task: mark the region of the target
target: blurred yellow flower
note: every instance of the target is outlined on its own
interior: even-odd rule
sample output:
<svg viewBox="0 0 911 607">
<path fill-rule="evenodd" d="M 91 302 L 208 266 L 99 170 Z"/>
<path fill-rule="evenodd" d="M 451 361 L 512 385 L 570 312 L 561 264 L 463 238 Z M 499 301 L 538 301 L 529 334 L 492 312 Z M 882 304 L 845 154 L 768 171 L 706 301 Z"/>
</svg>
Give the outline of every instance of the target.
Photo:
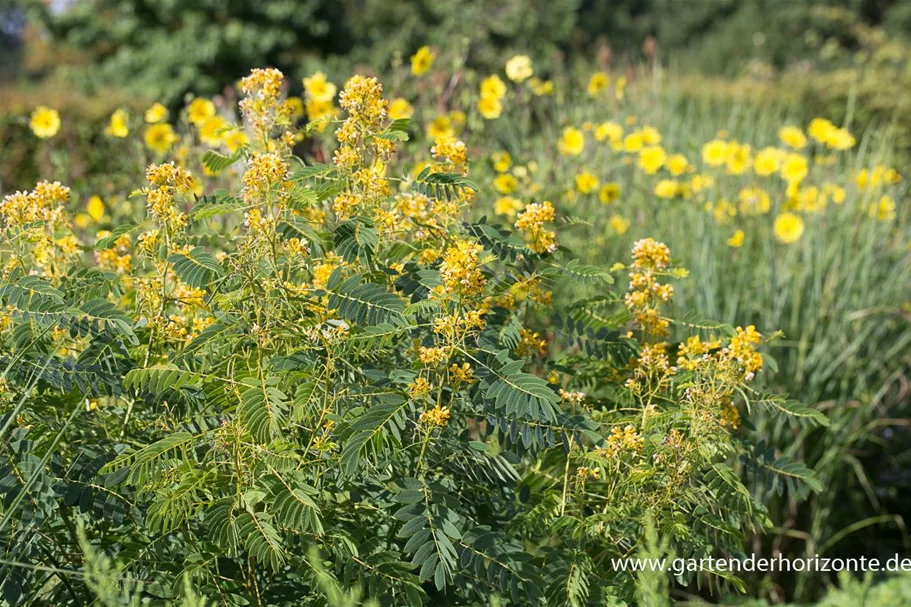
<svg viewBox="0 0 911 607">
<path fill-rule="evenodd" d="M 500 152 L 496 152 L 491 155 L 491 159 L 495 170 L 499 173 L 503 173 L 509 170 L 512 162 L 510 154 L 504 150 Z"/>
<path fill-rule="evenodd" d="M 779 129 L 779 139 L 784 143 L 790 147 L 797 150 L 802 149 L 807 146 L 807 139 L 802 130 L 797 127 L 788 125 Z"/>
<path fill-rule="evenodd" d="M 796 242 L 802 235 L 805 228 L 803 220 L 797 215 L 789 212 L 781 213 L 775 220 L 774 225 L 774 233 L 777 239 L 783 243 L 788 244 Z"/>
<path fill-rule="evenodd" d="M 744 232 L 738 228 L 727 241 L 727 245 L 732 248 L 739 248 L 743 245 L 744 241 Z"/>
<path fill-rule="evenodd" d="M 565 155 L 579 155 L 583 152 L 585 145 L 585 138 L 584 134 L 581 130 L 571 127 L 564 128 L 563 134 L 558 144 L 558 148 L 561 153 Z"/>
<path fill-rule="evenodd" d="M 685 156 L 681 154 L 673 154 L 667 159 L 666 166 L 668 170 L 673 176 L 677 176 L 681 175 L 689 169 L 689 162 Z"/>
<path fill-rule="evenodd" d="M 483 80 L 480 86 L 480 95 L 483 97 L 489 97 L 499 99 L 506 95 L 507 90 L 506 86 L 500 78 L 496 75 L 492 75 Z"/>
<path fill-rule="evenodd" d="M 303 85 L 308 101 L 325 102 L 331 102 L 335 97 L 337 90 L 337 86 L 333 83 L 328 81 L 325 73 L 319 71 L 308 77 L 303 79 Z"/>
<path fill-rule="evenodd" d="M 728 145 L 726 161 L 726 172 L 730 175 L 741 175 L 752 165 L 751 154 L 751 145 L 742 145 L 732 140 Z"/>
<path fill-rule="evenodd" d="M 396 98 L 391 101 L 388 108 L 388 115 L 390 119 L 395 120 L 409 118 L 413 115 L 414 109 L 410 103 L 404 98 Z"/>
<path fill-rule="evenodd" d="M 625 234 L 630 225 L 630 221 L 618 215 L 613 215 L 609 220 L 609 225 L 612 230 L 619 235 Z"/>
<path fill-rule="evenodd" d="M 647 174 L 652 175 L 656 174 L 660 168 L 664 165 L 667 158 L 665 150 L 660 146 L 650 146 L 642 149 L 639 154 L 638 161 L 638 165 L 641 170 Z"/>
<path fill-rule="evenodd" d="M 768 213 L 771 207 L 771 203 L 769 194 L 761 188 L 755 187 L 749 187 L 741 190 L 739 194 L 739 209 L 742 214 L 749 215 L 758 215 Z"/>
<path fill-rule="evenodd" d="M 149 126 L 144 133 L 144 142 L 147 147 L 159 154 L 163 154 L 167 152 L 173 144 L 177 142 L 178 138 L 172 127 L 169 123 L 160 123 Z"/>
<path fill-rule="evenodd" d="M 808 175 L 808 163 L 806 157 L 800 154 L 794 153 L 788 153 L 781 166 L 781 177 L 790 183 L 799 183 Z"/>
<path fill-rule="evenodd" d="M 105 210 L 105 206 L 101 198 L 94 194 L 89 200 L 86 206 L 86 211 L 89 217 L 96 222 L 98 222 L 103 218 Z"/>
<path fill-rule="evenodd" d="M 728 142 L 720 139 L 715 139 L 703 145 L 702 152 L 703 162 L 709 166 L 716 167 L 723 165 L 726 161 L 728 154 Z"/>
<path fill-rule="evenodd" d="M 203 143 L 211 147 L 217 147 L 223 142 L 223 132 L 228 126 L 226 120 L 220 116 L 216 116 L 209 117 L 198 129 L 200 139 Z"/>
<path fill-rule="evenodd" d="M 665 179 L 658 181 L 654 188 L 655 195 L 663 199 L 670 199 L 675 197 L 679 190 L 679 183 L 675 180 Z"/>
<path fill-rule="evenodd" d="M 197 97 L 188 105 L 187 114 L 189 120 L 198 127 L 205 123 L 211 117 L 215 115 L 216 109 L 214 103 L 210 100 L 201 97 Z"/>
<path fill-rule="evenodd" d="M 304 113 L 304 104 L 301 98 L 292 96 L 287 98 L 283 103 L 288 115 L 292 120 L 297 119 L 302 117 Z"/>
<path fill-rule="evenodd" d="M 55 136 L 59 130 L 61 125 L 61 121 L 57 111 L 45 106 L 39 106 L 31 113 L 29 125 L 33 133 L 38 137 L 43 139 Z"/>
<path fill-rule="evenodd" d="M 518 181 L 514 176 L 507 173 L 503 173 L 498 175 L 493 181 L 493 185 L 496 190 L 502 194 L 510 194 L 514 192 L 518 189 Z"/>
<path fill-rule="evenodd" d="M 105 131 L 106 134 L 113 137 L 124 138 L 128 136 L 129 132 L 127 122 L 129 117 L 127 112 L 122 109 L 118 109 L 110 116 L 110 122 Z"/>
<path fill-rule="evenodd" d="M 499 98 L 491 96 L 482 96 L 479 100 L 477 105 L 479 113 L 487 120 L 493 120 L 500 117 L 502 110 L 502 105 Z"/>
<path fill-rule="evenodd" d="M 775 147 L 766 147 L 758 152 L 754 160 L 754 172 L 760 176 L 770 176 L 779 170 L 782 152 Z"/>
<path fill-rule="evenodd" d="M 495 214 L 505 216 L 511 219 L 515 217 L 524 207 L 524 204 L 518 199 L 508 196 L 504 196 L 496 200 L 494 207 Z"/>
<path fill-rule="evenodd" d="M 852 148 L 856 142 L 855 138 L 848 130 L 841 128 L 830 132 L 826 144 L 831 148 L 842 151 Z"/>
<path fill-rule="evenodd" d="M 879 200 L 871 204 L 868 212 L 870 217 L 874 218 L 880 221 L 893 221 L 896 217 L 896 204 L 889 196 L 883 195 Z"/>
<path fill-rule="evenodd" d="M 613 122 L 605 122 L 598 125 L 595 131 L 594 136 L 597 141 L 603 141 L 606 139 L 613 141 L 619 141 L 623 134 L 623 128 L 620 124 Z"/>
<path fill-rule="evenodd" d="M 422 46 L 411 58 L 411 73 L 416 76 L 422 76 L 431 68 L 434 58 L 433 54 L 428 46 Z"/>
<path fill-rule="evenodd" d="M 588 194 L 594 191 L 599 185 L 599 181 L 597 177 L 587 171 L 583 171 L 576 176 L 575 179 L 576 189 L 583 194 Z"/>
<path fill-rule="evenodd" d="M 662 137 L 659 131 L 653 127 L 649 126 L 645 126 L 640 131 L 644 145 L 656 145 L 662 142 Z"/>
<path fill-rule="evenodd" d="M 454 137 L 455 133 L 450 118 L 444 114 L 434 119 L 428 126 L 428 137 L 434 139 L 445 137 Z"/>
<path fill-rule="evenodd" d="M 532 61 L 528 56 L 522 55 L 517 55 L 507 61 L 505 69 L 508 78 L 515 82 L 520 83 L 533 75 Z"/>
<path fill-rule="evenodd" d="M 144 118 L 147 123 L 153 124 L 161 121 L 167 118 L 168 114 L 168 110 L 163 104 L 156 102 L 145 111 Z"/>
<path fill-rule="evenodd" d="M 609 76 L 605 73 L 600 71 L 593 74 L 590 79 L 588 85 L 588 92 L 590 96 L 595 97 L 600 95 L 609 85 Z"/>
<path fill-rule="evenodd" d="M 623 149 L 627 152 L 637 152 L 642 149 L 644 142 L 642 134 L 640 131 L 634 131 L 626 136 L 623 141 Z"/>
<path fill-rule="evenodd" d="M 228 150 L 233 153 L 242 147 L 248 144 L 249 140 L 245 131 L 238 128 L 225 132 L 222 136 L 222 141 Z"/>
<path fill-rule="evenodd" d="M 833 123 L 826 119 L 822 118 L 814 118 L 808 126 L 807 132 L 813 139 L 820 143 L 826 143 L 837 129 Z"/>
<path fill-rule="evenodd" d="M 612 182 L 604 185 L 599 191 L 599 199 L 602 204 L 610 204 L 614 202 L 619 198 L 620 190 L 619 184 Z"/>
<path fill-rule="evenodd" d="M 534 77 L 529 81 L 533 91 L 536 96 L 544 96 L 553 94 L 554 89 L 553 82 L 549 80 L 543 81 L 536 77 Z"/>
</svg>

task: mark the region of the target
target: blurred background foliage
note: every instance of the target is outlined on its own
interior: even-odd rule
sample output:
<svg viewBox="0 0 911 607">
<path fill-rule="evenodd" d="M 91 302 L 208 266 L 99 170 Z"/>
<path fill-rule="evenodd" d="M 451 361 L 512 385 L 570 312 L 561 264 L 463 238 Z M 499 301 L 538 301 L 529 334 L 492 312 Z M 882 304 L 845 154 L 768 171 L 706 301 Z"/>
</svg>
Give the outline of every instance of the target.
<svg viewBox="0 0 911 607">
<path fill-rule="evenodd" d="M 257 2 L 237 0 L 0 0 L 0 82 L 0 137 L 6 160 L 17 160 L 25 182 L 33 181 L 28 138 L 19 137 L 23 115 L 39 102 L 65 107 L 82 122 L 95 122 L 129 99 L 138 105 L 157 100 L 178 108 L 188 91 L 207 96 L 223 92 L 254 66 L 276 66 L 295 81 L 319 68 L 340 79 L 356 69 L 382 70 L 406 61 L 423 44 L 445 50 L 440 59 L 481 71 L 497 71 L 506 53 L 533 52 L 537 72 L 555 78 L 580 65 L 625 69 L 655 63 L 666 66 L 683 95 L 745 101 L 759 106 L 784 102 L 810 116 L 825 115 L 858 131 L 875 126 L 894 126 L 898 152 L 911 157 L 911 0 L 717 0 L 698 2 L 675 0 L 527 0 L 438 2 L 434 0 L 272 0 Z M 11 183 L 12 176 L 0 174 L 0 183 Z"/>
</svg>

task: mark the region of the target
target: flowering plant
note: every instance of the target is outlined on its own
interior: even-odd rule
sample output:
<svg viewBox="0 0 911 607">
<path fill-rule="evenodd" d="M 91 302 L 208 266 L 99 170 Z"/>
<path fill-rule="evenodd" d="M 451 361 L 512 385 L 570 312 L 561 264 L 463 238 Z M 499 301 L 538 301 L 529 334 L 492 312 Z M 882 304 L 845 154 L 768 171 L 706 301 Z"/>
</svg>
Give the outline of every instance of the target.
<svg viewBox="0 0 911 607">
<path fill-rule="evenodd" d="M 69 190 L 47 182 L 2 200 L 1 394 L 15 443 L 6 474 L 26 480 L 8 498 L 2 525 L 18 538 L 10 556 L 45 567 L 73 560 L 74 517 L 87 538 L 109 550 L 149 597 L 176 599 L 185 587 L 222 605 L 324 604 L 347 585 L 384 604 L 486 604 L 496 595 L 503 604 L 621 604 L 634 598 L 634 576 L 598 564 L 636 551 L 651 519 L 674 550 L 692 556 L 739 550 L 742 530 L 766 525 L 762 505 L 752 500 L 731 465 L 738 455 L 749 461 L 750 448 L 737 437 L 741 409 L 759 406 L 809 416 L 781 398 L 756 394 L 749 384 L 763 366 L 762 337 L 753 326 L 734 329 L 689 318 L 677 323 L 661 309 L 675 294 L 668 280 L 685 276 L 663 244 L 647 238 L 635 243 L 631 264 L 608 271 L 574 262 L 558 244 L 555 209 L 547 200 L 529 204 L 511 226 L 463 220 L 463 212 L 480 194 L 468 176 L 467 146 L 446 132 L 435 139 L 430 163 L 411 177 L 393 178 L 397 144 L 409 137 L 409 119 L 392 120 L 378 80 L 354 75 L 338 95 L 343 121 L 332 107 L 301 131 L 294 126 L 295 106 L 282 99 L 282 73 L 257 69 L 241 82 L 244 142 L 229 156 L 209 151 L 202 160 L 208 174 L 242 166 L 233 190 L 210 191 L 198 176 L 174 161 L 149 165 L 144 186 L 133 194 L 146 202 L 147 219 L 104 233 L 94 246 L 97 264 L 85 268 L 63 207 Z M 331 164 L 303 164 L 291 154 L 297 138 L 332 124 L 337 142 Z M 52 604 L 77 604 L 80 589 L 24 573 L 11 583 L 33 588 Z M 589 283 L 599 294 L 554 311 L 552 290 L 566 281 Z M 812 477 L 798 463 L 779 461 L 765 471 L 812 485 Z M 614 275 L 628 269 L 629 288 L 622 297 L 613 289 Z M 510 79 L 528 78 L 528 63 L 517 57 Z M 327 103 L 322 92 L 307 103 Z M 29 535 L 40 524 L 48 534 Z"/>
</svg>

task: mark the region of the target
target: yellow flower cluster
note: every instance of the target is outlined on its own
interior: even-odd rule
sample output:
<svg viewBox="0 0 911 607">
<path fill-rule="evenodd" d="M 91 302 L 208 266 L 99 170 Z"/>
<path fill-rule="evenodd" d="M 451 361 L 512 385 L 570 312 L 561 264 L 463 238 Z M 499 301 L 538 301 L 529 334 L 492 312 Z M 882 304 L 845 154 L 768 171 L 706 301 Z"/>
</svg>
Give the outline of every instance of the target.
<svg viewBox="0 0 911 607">
<path fill-rule="evenodd" d="M 668 321 L 660 315 L 660 303 L 670 301 L 674 293 L 673 286 L 659 283 L 656 277 L 670 265 L 670 252 L 667 246 L 650 238 L 646 238 L 636 242 L 632 251 L 634 271 L 629 274 L 630 282 L 629 289 L 625 297 L 626 305 L 647 337 L 664 337 L 667 333 Z"/>
<path fill-rule="evenodd" d="M 272 127 L 283 118 L 287 119 L 287 107 L 280 102 L 281 90 L 284 77 L 281 71 L 274 68 L 257 68 L 240 81 L 240 88 L 246 97 L 238 104 L 244 117 L 250 125 L 258 140 L 265 141 L 269 139 L 269 135 Z M 215 113 L 213 108 L 210 116 Z"/>
<path fill-rule="evenodd" d="M 516 229 L 528 235 L 532 250 L 540 254 L 547 252 L 551 253 L 556 251 L 555 233 L 544 228 L 545 222 L 552 222 L 556 216 L 552 205 L 548 200 L 542 203 L 533 203 L 526 206 L 523 212 L 519 215 L 515 224 Z"/>
<path fill-rule="evenodd" d="M 616 457 L 623 451 L 640 452 L 644 449 L 644 440 L 632 425 L 627 425 L 622 429 L 618 427 L 613 428 L 610 435 L 607 440 L 607 445 L 596 450 L 596 455 L 609 458 Z"/>
<path fill-rule="evenodd" d="M 419 419 L 419 423 L 426 428 L 430 430 L 444 427 L 448 425 L 451 415 L 449 408 L 438 405 L 432 409 L 423 412 Z"/>
<path fill-rule="evenodd" d="M 440 269 L 441 278 L 445 289 L 448 293 L 466 296 L 475 296 L 484 293 L 486 281 L 481 271 L 481 263 L 480 254 L 483 249 L 480 244 L 464 239 L 457 239 L 446 249 Z"/>
<path fill-rule="evenodd" d="M 5 197 L 0 204 L 0 217 L 3 221 L 3 228 L 22 227 L 27 224 L 40 221 L 48 224 L 52 227 L 69 223 L 63 206 L 69 202 L 71 189 L 56 182 L 43 181 L 36 184 L 35 189 L 29 192 L 19 191 Z"/>
<path fill-rule="evenodd" d="M 171 163 L 153 164 L 148 167 L 146 173 L 147 180 L 154 188 L 144 188 L 143 192 L 146 196 L 149 211 L 164 224 L 169 233 L 178 230 L 186 225 L 187 221 L 186 215 L 178 211 L 175 202 L 175 194 L 188 195 L 194 186 L 194 178 L 188 170 L 177 167 L 172 161 Z"/>
<path fill-rule="evenodd" d="M 762 336 L 752 324 L 745 329 L 741 327 L 736 327 L 736 335 L 732 337 L 727 352 L 730 358 L 740 364 L 744 371 L 744 378 L 748 380 L 753 378 L 758 371 L 760 371 L 763 365 L 763 358 L 755 349 L 758 344 L 761 343 Z"/>
<path fill-rule="evenodd" d="M 547 340 L 542 337 L 538 332 L 523 328 L 520 331 L 520 340 L 515 350 L 519 356 L 533 356 L 537 355 L 542 356 L 546 354 L 547 350 Z"/>
<path fill-rule="evenodd" d="M 468 170 L 467 149 L 465 143 L 450 136 L 442 136 L 435 140 L 434 145 L 431 149 L 431 153 L 435 161 L 447 163 L 451 172 L 466 174 Z"/>
<path fill-rule="evenodd" d="M 279 154 L 267 152 L 259 152 L 250 156 L 247 170 L 243 177 L 243 193 L 244 201 L 249 204 L 260 204 L 268 201 L 270 193 L 276 193 L 280 202 L 286 201 L 290 184 L 288 180 L 288 164 Z"/>
<path fill-rule="evenodd" d="M 63 262 L 79 253 L 79 242 L 70 232 L 72 223 L 64 208 L 70 197 L 70 189 L 57 182 L 42 181 L 38 183 L 32 191 L 26 192 L 19 191 L 5 197 L 0 203 L 0 231 L 21 230 L 16 238 L 0 237 L 0 250 L 8 243 L 16 247 L 8 265 L 2 269 L 4 275 L 24 259 L 31 258 L 38 267 L 46 270 L 48 275 L 57 275 L 64 270 Z"/>
</svg>

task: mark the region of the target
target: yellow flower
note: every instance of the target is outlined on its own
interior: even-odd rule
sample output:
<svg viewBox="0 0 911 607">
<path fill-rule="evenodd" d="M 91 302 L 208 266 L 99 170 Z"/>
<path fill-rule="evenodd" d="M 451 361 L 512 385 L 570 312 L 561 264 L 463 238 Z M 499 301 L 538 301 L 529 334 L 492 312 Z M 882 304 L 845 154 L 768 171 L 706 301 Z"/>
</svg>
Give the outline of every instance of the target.
<svg viewBox="0 0 911 607">
<path fill-rule="evenodd" d="M 703 162 L 710 166 L 717 167 L 722 165 L 727 161 L 729 144 L 725 141 L 720 139 L 715 139 L 703 145 L 702 152 Z"/>
<path fill-rule="evenodd" d="M 847 129 L 841 128 L 830 132 L 826 144 L 831 148 L 841 151 L 849 149 L 855 145 L 856 139 Z"/>
<path fill-rule="evenodd" d="M 389 118 L 393 120 L 409 118 L 413 115 L 414 109 L 410 103 L 404 98 L 396 98 L 389 103 L 388 114 Z"/>
<path fill-rule="evenodd" d="M 641 170 L 647 174 L 652 175 L 656 174 L 659 169 L 664 165 L 667 157 L 665 150 L 660 146 L 650 146 L 642 149 L 639 154 L 638 161 L 638 165 Z"/>
<path fill-rule="evenodd" d="M 689 162 L 685 156 L 681 154 L 673 154 L 667 159 L 666 166 L 668 170 L 673 176 L 677 176 L 681 175 L 689 169 Z"/>
<path fill-rule="evenodd" d="M 739 196 L 740 205 L 739 203 L 740 212 L 746 215 L 755 215 L 768 213 L 770 209 L 770 198 L 767 192 L 760 188 L 754 187 L 749 187 L 740 191 Z"/>
<path fill-rule="evenodd" d="M 677 194 L 679 190 L 679 183 L 675 180 L 664 179 L 666 180 L 661 180 L 655 185 L 654 192 L 659 198 L 668 199 L 674 198 Z"/>
<path fill-rule="evenodd" d="M 623 141 L 623 149 L 627 152 L 637 152 L 642 149 L 644 142 L 642 133 L 639 131 L 635 131 L 626 136 Z"/>
<path fill-rule="evenodd" d="M 214 103 L 210 100 L 200 97 L 196 97 L 190 104 L 187 110 L 189 120 L 198 127 L 204 124 L 210 117 L 214 116 L 216 111 Z"/>
<path fill-rule="evenodd" d="M 645 145 L 657 145 L 662 141 L 662 137 L 658 130 L 650 126 L 646 126 L 641 129 L 642 140 Z"/>
<path fill-rule="evenodd" d="M 624 97 L 627 80 L 625 77 L 622 76 L 617 79 L 615 91 L 615 98 L 618 100 L 622 100 Z"/>
<path fill-rule="evenodd" d="M 830 183 L 823 184 L 823 192 L 827 195 L 831 196 L 832 200 L 835 204 L 842 204 L 846 198 L 846 192 L 844 188 Z"/>
<path fill-rule="evenodd" d="M 199 136 L 201 141 L 205 144 L 212 147 L 217 147 L 222 143 L 223 137 L 223 132 L 228 126 L 226 120 L 220 116 L 216 116 L 209 117 L 199 128 Z"/>
<path fill-rule="evenodd" d="M 503 194 L 510 194 L 516 191 L 519 185 L 517 179 L 512 175 L 504 173 L 497 176 L 493 182 L 494 188 L 499 192 Z"/>
<path fill-rule="evenodd" d="M 452 137 L 456 135 L 449 117 L 445 115 L 441 115 L 433 120 L 428 127 L 428 137 L 435 139 L 442 137 Z"/>
<path fill-rule="evenodd" d="M 751 165 L 751 146 L 747 145 L 742 145 L 732 140 L 728 146 L 728 152 L 726 162 L 727 174 L 732 175 L 739 175 L 744 173 Z"/>
<path fill-rule="evenodd" d="M 335 97 L 337 90 L 336 85 L 328 81 L 326 75 L 322 72 L 316 72 L 311 76 L 303 79 L 303 84 L 308 101 L 323 102 L 331 102 Z"/>
<path fill-rule="evenodd" d="M 807 146 L 807 139 L 803 132 L 800 128 L 793 126 L 784 126 L 779 131 L 779 139 L 784 143 L 790 147 L 797 150 L 802 149 Z"/>
<path fill-rule="evenodd" d="M 609 220 L 609 226 L 616 234 L 621 235 L 625 233 L 628 229 L 630 225 L 630 221 L 618 215 L 613 215 Z"/>
<path fill-rule="evenodd" d="M 551 80 L 543 81 L 536 77 L 529 80 L 533 91 L 536 96 L 544 96 L 553 94 L 554 88 Z"/>
<path fill-rule="evenodd" d="M 158 123 L 147 128 L 144 135 L 144 141 L 147 147 L 159 154 L 165 154 L 170 148 L 178 139 L 171 125 L 167 123 Z"/>
<path fill-rule="evenodd" d="M 777 148 L 771 147 L 767 147 L 758 152 L 754 160 L 754 170 L 757 175 L 764 176 L 768 176 L 773 174 L 779 170 L 782 153 Z"/>
<path fill-rule="evenodd" d="M 124 138 L 128 136 L 129 132 L 128 125 L 127 127 L 128 116 L 127 112 L 122 109 L 117 109 L 110 118 L 110 123 L 105 131 L 107 135 L 119 138 Z"/>
<path fill-rule="evenodd" d="M 880 198 L 880 200 L 871 204 L 868 212 L 870 217 L 875 218 L 880 221 L 893 221 L 896 217 L 896 204 L 889 196 L 885 195 Z"/>
<path fill-rule="evenodd" d="M 608 183 L 601 187 L 599 194 L 599 199 L 602 204 L 610 204 L 614 202 L 619 198 L 620 190 L 619 184 L 611 182 L 613 183 Z"/>
<path fill-rule="evenodd" d="M 499 173 L 503 173 L 509 170 L 512 160 L 509 153 L 505 151 L 496 152 L 490 156 L 493 163 L 494 169 Z"/>
<path fill-rule="evenodd" d="M 787 154 L 781 167 L 781 177 L 790 183 L 799 183 L 808 175 L 808 163 L 806 157 L 796 153 Z"/>
<path fill-rule="evenodd" d="M 744 232 L 738 228 L 733 234 L 727 241 L 727 245 L 732 248 L 739 248 L 743 245 L 744 241 Z"/>
<path fill-rule="evenodd" d="M 488 97 L 498 99 L 502 98 L 507 92 L 506 86 L 500 78 L 496 75 L 492 75 L 483 80 L 480 86 L 480 93 L 481 97 Z"/>
<path fill-rule="evenodd" d="M 808 127 L 808 134 L 815 140 L 820 143 L 827 143 L 838 128 L 828 120 L 823 118 L 814 118 L 810 123 Z"/>
<path fill-rule="evenodd" d="M 291 119 L 300 119 L 304 114 L 304 103 L 300 97 L 288 97 L 283 103 L 288 115 Z"/>
<path fill-rule="evenodd" d="M 88 216 L 96 222 L 100 221 L 104 215 L 105 209 L 104 203 L 99 196 L 93 195 L 89 200 L 87 204 L 86 209 Z"/>
<path fill-rule="evenodd" d="M 29 125 L 33 133 L 38 137 L 43 139 L 55 136 L 59 130 L 61 125 L 61 121 L 57 111 L 45 106 L 38 106 L 31 114 Z"/>
<path fill-rule="evenodd" d="M 505 70 L 508 78 L 515 82 L 520 83 L 533 75 L 532 60 L 527 56 L 521 54 L 510 59 L 506 64 Z"/>
<path fill-rule="evenodd" d="M 623 127 L 615 122 L 605 122 L 598 126 L 595 131 L 594 136 L 597 141 L 603 141 L 608 138 L 611 142 L 619 141 L 623 134 Z"/>
<path fill-rule="evenodd" d="M 588 85 L 588 92 L 590 96 L 595 97 L 601 94 L 609 85 L 609 76 L 605 73 L 600 71 L 593 74 L 590 79 Z"/>
<path fill-rule="evenodd" d="M 599 185 L 599 179 L 587 171 L 583 171 L 576 176 L 575 179 L 576 189 L 583 194 L 588 194 L 595 190 Z"/>
<path fill-rule="evenodd" d="M 421 76 L 427 72 L 432 66 L 434 58 L 433 54 L 428 46 L 422 46 L 411 58 L 411 73 L 416 76 Z"/>
<path fill-rule="evenodd" d="M 500 117 L 502 110 L 502 105 L 499 98 L 490 96 L 482 96 L 477 103 L 478 110 L 482 117 L 488 120 L 493 120 Z"/>
<path fill-rule="evenodd" d="M 565 155 L 573 155 L 578 156 L 583 152 L 585 145 L 585 136 L 581 130 L 571 127 L 564 128 L 563 134 L 558 144 L 558 148 L 561 153 Z"/>
<path fill-rule="evenodd" d="M 240 148 L 248 144 L 249 140 L 245 131 L 241 129 L 234 129 L 227 132 L 222 135 L 222 141 L 229 151 L 233 153 L 237 151 Z"/>
<path fill-rule="evenodd" d="M 777 239 L 783 243 L 790 244 L 797 241 L 802 235 L 805 228 L 803 220 L 797 215 L 787 212 L 781 214 L 775 219 L 774 226 L 774 233 Z"/>
<path fill-rule="evenodd" d="M 523 209 L 524 205 L 521 201 L 510 196 L 505 196 L 500 198 L 495 202 L 494 209 L 496 215 L 504 215 L 511 219 L 517 215 L 517 213 Z"/>
<path fill-rule="evenodd" d="M 168 114 L 168 110 L 163 104 L 156 102 L 145 111 L 144 118 L 147 123 L 152 124 L 159 122 L 167 118 Z"/>
</svg>

